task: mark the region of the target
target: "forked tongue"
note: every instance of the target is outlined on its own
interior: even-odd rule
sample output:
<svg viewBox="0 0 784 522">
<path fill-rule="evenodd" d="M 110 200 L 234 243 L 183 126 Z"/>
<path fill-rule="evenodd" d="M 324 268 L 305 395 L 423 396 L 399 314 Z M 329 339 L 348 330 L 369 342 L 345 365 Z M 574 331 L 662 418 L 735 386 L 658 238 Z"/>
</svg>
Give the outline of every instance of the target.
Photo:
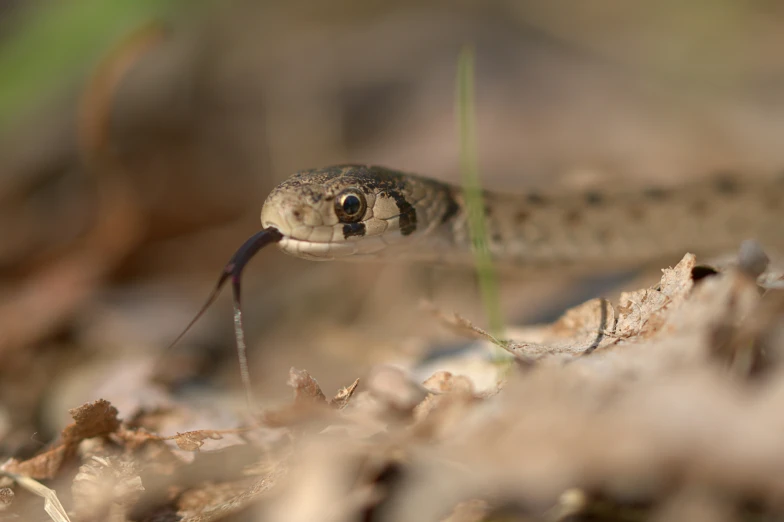
<svg viewBox="0 0 784 522">
<path fill-rule="evenodd" d="M 224 267 L 215 287 L 203 306 L 186 327 L 168 347 L 167 351 L 177 344 L 201 317 L 216 299 L 226 281 L 231 278 L 233 292 L 234 328 L 241 376 L 249 408 L 252 408 L 253 402 L 250 378 L 247 361 L 246 347 L 242 322 L 241 295 L 241 275 L 244 268 L 257 252 L 266 245 L 280 241 L 284 237 L 276 228 L 266 228 L 249 238 L 232 256 Z"/>
</svg>

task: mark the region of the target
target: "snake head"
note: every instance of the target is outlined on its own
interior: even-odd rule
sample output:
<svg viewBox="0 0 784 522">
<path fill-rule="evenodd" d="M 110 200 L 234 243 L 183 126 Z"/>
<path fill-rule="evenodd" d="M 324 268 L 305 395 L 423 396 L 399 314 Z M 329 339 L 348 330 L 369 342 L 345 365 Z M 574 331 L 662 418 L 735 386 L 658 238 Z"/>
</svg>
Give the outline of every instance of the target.
<svg viewBox="0 0 784 522">
<path fill-rule="evenodd" d="M 391 247 L 408 247 L 438 221 L 434 213 L 445 208 L 443 195 L 448 192 L 446 186 L 433 181 L 379 167 L 356 165 L 341 165 L 327 168 L 301 171 L 285 181 L 270 193 L 262 209 L 261 222 L 263 227 L 277 230 L 283 236 L 278 245 L 285 253 L 312 260 L 331 260 L 353 256 L 380 257 L 388 253 Z"/>
</svg>

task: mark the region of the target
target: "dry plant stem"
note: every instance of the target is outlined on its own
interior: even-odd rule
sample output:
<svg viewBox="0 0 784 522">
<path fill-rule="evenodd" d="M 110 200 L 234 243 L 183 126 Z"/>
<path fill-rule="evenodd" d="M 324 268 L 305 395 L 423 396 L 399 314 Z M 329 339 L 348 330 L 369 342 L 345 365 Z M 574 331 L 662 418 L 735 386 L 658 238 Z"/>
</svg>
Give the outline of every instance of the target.
<svg viewBox="0 0 784 522">
<path fill-rule="evenodd" d="M 245 340 L 244 330 L 242 322 L 242 314 L 240 298 L 241 285 L 239 276 L 232 278 L 232 284 L 234 297 L 233 301 L 234 309 L 234 325 L 236 344 L 241 377 L 246 396 L 246 399 L 249 411 L 254 410 L 254 403 L 252 390 L 252 386 L 247 359 L 247 350 Z"/>
</svg>

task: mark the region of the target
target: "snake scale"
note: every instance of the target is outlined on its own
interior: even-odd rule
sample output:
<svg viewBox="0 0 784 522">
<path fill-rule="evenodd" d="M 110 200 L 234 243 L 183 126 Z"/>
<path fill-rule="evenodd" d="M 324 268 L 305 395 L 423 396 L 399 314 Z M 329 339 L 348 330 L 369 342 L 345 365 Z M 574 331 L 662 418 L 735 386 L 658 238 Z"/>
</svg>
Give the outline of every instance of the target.
<svg viewBox="0 0 784 522">
<path fill-rule="evenodd" d="M 493 260 L 501 265 L 530 266 L 567 264 L 623 266 L 690 252 L 710 255 L 734 249 L 745 239 L 756 239 L 765 247 L 776 249 L 784 242 L 784 175 L 766 178 L 721 174 L 673 188 L 651 188 L 640 190 L 576 191 L 547 195 L 532 193 L 516 195 L 483 192 L 488 249 Z M 281 233 L 278 245 L 285 253 L 312 260 L 351 259 L 399 259 L 440 263 L 471 263 L 472 255 L 465 199 L 459 188 L 427 178 L 375 166 L 342 165 L 299 172 L 271 191 L 260 214 L 263 228 Z"/>
</svg>

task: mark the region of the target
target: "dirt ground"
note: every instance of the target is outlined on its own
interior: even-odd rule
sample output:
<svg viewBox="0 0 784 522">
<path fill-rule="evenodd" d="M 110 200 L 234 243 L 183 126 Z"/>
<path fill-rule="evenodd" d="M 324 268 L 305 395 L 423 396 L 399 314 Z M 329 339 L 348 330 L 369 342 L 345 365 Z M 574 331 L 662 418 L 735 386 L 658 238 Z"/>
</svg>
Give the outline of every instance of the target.
<svg viewBox="0 0 784 522">
<path fill-rule="evenodd" d="M 0 520 L 231 521 L 774 520 L 783 514 L 784 298 L 778 252 L 768 251 L 773 263 L 752 243 L 724 254 L 739 261 L 728 268 L 688 253 L 636 273 L 580 279 L 561 272 L 504 274 L 501 291 L 509 341 L 490 338 L 474 277 L 470 270 L 424 266 L 311 263 L 266 250 L 245 272 L 244 301 L 255 403 L 247 409 L 234 350 L 230 302 L 224 295 L 177 347 L 164 350 L 197 310 L 233 250 L 259 228 L 258 211 L 271 187 L 298 169 L 344 162 L 378 163 L 457 183 L 459 150 L 454 118 L 454 85 L 458 51 L 468 42 L 476 47 L 477 140 L 483 185 L 495 190 L 646 183 L 671 184 L 724 169 L 765 176 L 784 167 L 784 67 L 779 63 L 784 13 L 774 4 L 595 2 L 591 9 L 557 2 L 401 2 L 390 4 L 292 2 L 276 6 L 245 0 L 181 10 L 121 34 L 92 61 L 58 83 L 56 92 L 0 130 Z M 8 24 L 0 23 L 0 47 L 15 37 Z M 22 2 L 0 3 L 1 15 L 22 10 Z"/>
</svg>

